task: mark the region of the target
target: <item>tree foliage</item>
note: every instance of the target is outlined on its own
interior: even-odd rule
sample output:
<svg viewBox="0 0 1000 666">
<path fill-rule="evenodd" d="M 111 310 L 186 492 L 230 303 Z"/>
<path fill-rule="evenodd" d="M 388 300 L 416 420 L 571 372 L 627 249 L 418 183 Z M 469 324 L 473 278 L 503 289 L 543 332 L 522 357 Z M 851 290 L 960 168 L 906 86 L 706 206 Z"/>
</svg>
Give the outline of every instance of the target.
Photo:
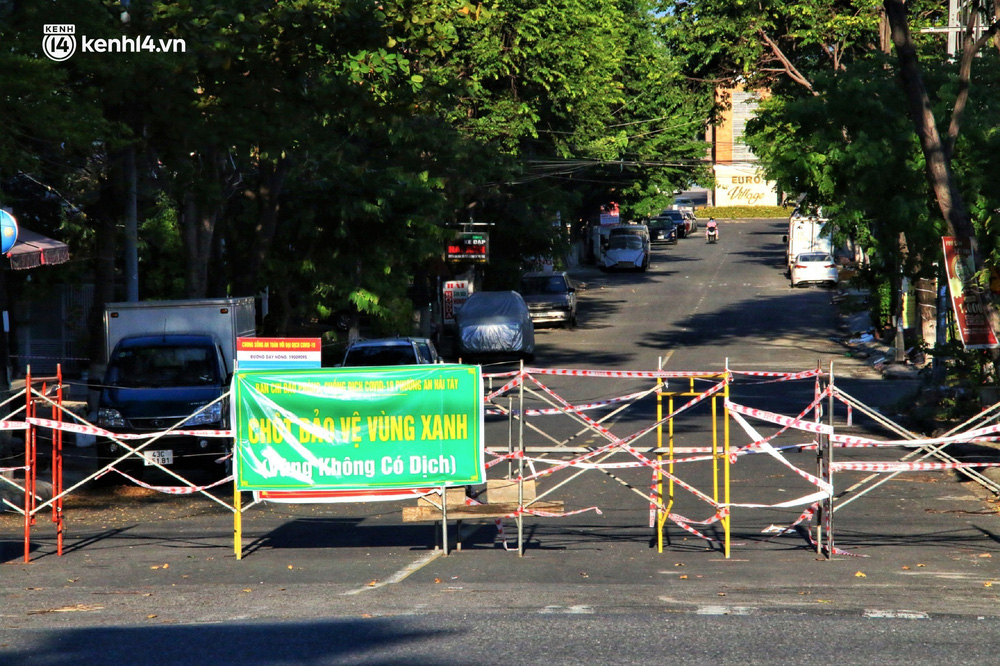
<svg viewBox="0 0 1000 666">
<path fill-rule="evenodd" d="M 492 3 L 326 0 L 119 3 L 66 0 L 57 11 L 30 3 L 6 3 L 0 12 L 6 48 L 0 59 L 6 87 L 0 95 L 0 117 L 11 131 L 0 137 L 0 184 L 21 210 L 58 192 L 50 233 L 61 225 L 76 257 L 87 258 L 102 301 L 121 297 L 130 181 L 136 179 L 140 297 L 167 298 L 254 294 L 268 288 L 272 301 L 269 331 L 284 332 L 298 319 L 322 318 L 347 305 L 405 332 L 411 300 L 428 298 L 418 285 L 446 272 L 440 257 L 444 241 L 462 222 L 492 223 L 494 261 L 485 274 L 487 284 L 502 285 L 518 272 L 525 257 L 559 254 L 567 239 L 554 221 L 575 222 L 614 200 L 631 216 L 647 215 L 668 203 L 673 190 L 703 177 L 706 146 L 702 140 L 711 90 L 680 76 L 675 58 L 665 47 L 655 6 L 643 0 L 496 0 Z M 68 62 L 54 63 L 41 54 L 42 23 L 76 23 L 78 36 L 110 38 L 142 36 L 183 41 L 184 50 L 167 52 L 77 53 Z"/>
</svg>

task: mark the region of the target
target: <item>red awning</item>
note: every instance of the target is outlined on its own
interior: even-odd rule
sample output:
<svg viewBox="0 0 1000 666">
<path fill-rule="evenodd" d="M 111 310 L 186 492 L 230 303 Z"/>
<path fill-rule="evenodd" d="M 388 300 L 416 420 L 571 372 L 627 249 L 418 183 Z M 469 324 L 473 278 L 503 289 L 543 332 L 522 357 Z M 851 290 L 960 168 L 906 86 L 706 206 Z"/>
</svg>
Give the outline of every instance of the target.
<svg viewBox="0 0 1000 666">
<path fill-rule="evenodd" d="M 17 270 L 29 269 L 44 265 L 54 265 L 66 262 L 70 259 L 68 246 L 63 242 L 49 238 L 22 227 L 18 229 L 17 242 L 6 255 L 9 260 L 10 268 Z"/>
</svg>

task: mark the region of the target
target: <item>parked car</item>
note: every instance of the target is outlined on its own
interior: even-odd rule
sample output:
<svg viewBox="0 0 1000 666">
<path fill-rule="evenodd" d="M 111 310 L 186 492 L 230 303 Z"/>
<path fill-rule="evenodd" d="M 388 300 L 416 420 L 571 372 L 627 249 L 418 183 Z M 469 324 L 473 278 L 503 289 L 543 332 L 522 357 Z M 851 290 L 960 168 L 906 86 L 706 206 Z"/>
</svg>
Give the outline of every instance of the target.
<svg viewBox="0 0 1000 666">
<path fill-rule="evenodd" d="M 441 360 L 434 344 L 429 338 L 396 337 L 364 340 L 357 340 L 350 344 L 346 350 L 342 366 L 346 367 L 430 364 L 437 363 Z"/>
<path fill-rule="evenodd" d="M 650 237 L 648 229 L 645 225 L 636 225 L 618 225 L 611 228 L 608 243 L 608 248 L 604 256 L 603 269 L 618 269 L 646 271 L 649 263 L 650 245 Z"/>
<path fill-rule="evenodd" d="M 458 354 L 463 357 L 475 358 L 491 356 L 513 356 L 533 361 L 535 347 L 534 328 L 527 306 L 521 295 L 514 291 L 477 291 L 469 297 L 456 314 L 456 341 Z"/>
<path fill-rule="evenodd" d="M 577 305 L 576 290 L 570 277 L 566 272 L 530 272 L 522 276 L 518 290 L 528 307 L 530 317 L 534 325 L 550 323 L 560 324 L 565 327 L 575 327 L 577 319 Z"/>
<path fill-rule="evenodd" d="M 648 266 L 648 244 L 644 244 L 638 236 L 620 236 L 610 238 L 608 249 L 605 255 L 604 269 L 636 270 L 645 271 Z"/>
<path fill-rule="evenodd" d="M 678 197 L 674 199 L 672 207 L 674 210 L 690 212 L 693 214 L 694 208 L 694 202 L 690 198 L 682 197 Z"/>
<path fill-rule="evenodd" d="M 828 253 L 813 252 L 809 253 L 802 253 L 796 256 L 791 267 L 791 286 L 796 287 L 806 284 L 820 284 L 831 287 L 836 287 L 838 280 L 838 272 L 833 257 Z"/>
<path fill-rule="evenodd" d="M 650 239 L 651 243 L 658 244 L 677 244 L 677 231 L 673 219 L 669 217 L 658 216 L 649 220 L 646 225 L 649 229 Z"/>
<path fill-rule="evenodd" d="M 699 228 L 697 217 L 695 216 L 693 212 L 686 211 L 682 211 L 683 214 L 689 225 L 687 233 L 691 233 L 696 232 Z"/>
<path fill-rule="evenodd" d="M 677 210 L 669 209 L 664 211 L 657 217 L 669 218 L 675 226 L 677 238 L 685 238 L 693 229 L 693 225 L 691 219 L 685 216 L 684 212 Z"/>
</svg>

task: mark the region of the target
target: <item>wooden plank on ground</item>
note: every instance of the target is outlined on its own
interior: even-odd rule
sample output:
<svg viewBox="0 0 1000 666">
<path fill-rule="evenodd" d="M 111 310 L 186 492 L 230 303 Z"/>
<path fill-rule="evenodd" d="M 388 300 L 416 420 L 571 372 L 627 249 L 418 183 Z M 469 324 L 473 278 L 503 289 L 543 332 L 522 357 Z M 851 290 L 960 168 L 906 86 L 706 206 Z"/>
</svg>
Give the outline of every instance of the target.
<svg viewBox="0 0 1000 666">
<path fill-rule="evenodd" d="M 509 503 L 518 501 L 518 481 L 505 479 L 488 479 L 487 484 L 486 503 Z M 536 498 L 536 490 L 534 479 L 523 481 L 523 501 L 528 502 Z"/>
<path fill-rule="evenodd" d="M 516 512 L 518 507 L 517 502 L 511 503 L 487 504 L 464 506 L 448 506 L 447 516 L 449 520 L 467 520 L 479 518 L 494 518 L 503 517 Z M 441 520 L 441 511 L 437 508 L 425 505 L 403 507 L 403 522 L 420 522 Z M 557 513 L 564 511 L 564 501 L 540 501 L 530 505 L 531 509 Z"/>
</svg>

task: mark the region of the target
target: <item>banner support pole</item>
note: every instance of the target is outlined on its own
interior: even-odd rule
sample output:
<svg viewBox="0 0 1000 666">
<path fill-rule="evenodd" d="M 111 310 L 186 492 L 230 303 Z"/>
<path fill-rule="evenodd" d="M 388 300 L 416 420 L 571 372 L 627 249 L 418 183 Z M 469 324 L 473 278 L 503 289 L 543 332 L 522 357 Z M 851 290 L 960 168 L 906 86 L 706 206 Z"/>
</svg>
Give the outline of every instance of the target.
<svg viewBox="0 0 1000 666">
<path fill-rule="evenodd" d="M 234 492 L 234 547 L 236 559 L 241 561 L 242 557 L 242 495 L 234 472 L 234 478 L 233 484 Z M 234 471 L 236 467 L 234 463 Z"/>
</svg>

